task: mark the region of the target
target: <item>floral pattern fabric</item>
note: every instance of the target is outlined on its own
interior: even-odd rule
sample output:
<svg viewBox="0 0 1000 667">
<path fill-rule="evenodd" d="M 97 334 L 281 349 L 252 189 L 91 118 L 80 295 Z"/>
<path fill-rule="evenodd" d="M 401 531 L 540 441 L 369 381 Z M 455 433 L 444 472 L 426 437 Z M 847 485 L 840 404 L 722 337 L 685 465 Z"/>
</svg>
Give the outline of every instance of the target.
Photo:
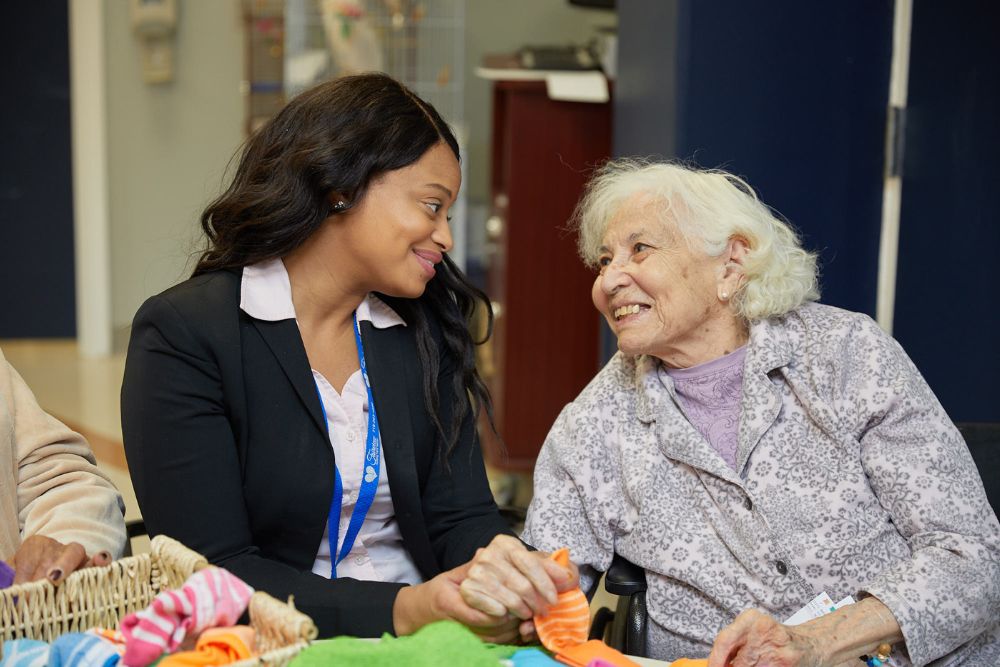
<svg viewBox="0 0 1000 667">
<path fill-rule="evenodd" d="M 808 304 L 782 317 L 752 323 L 745 363 L 736 468 L 729 467 L 679 410 L 671 381 L 652 357 L 616 355 L 557 419 L 542 448 L 535 468 L 534 491 L 523 538 L 540 549 L 570 548 L 586 590 L 609 565 L 615 552 L 647 570 L 650 653 L 660 659 L 707 654 L 717 633 L 741 611 L 756 607 L 784 620 L 823 590 L 834 599 L 873 595 L 889 607 L 902 628 L 906 646 L 892 657 L 893 665 L 1000 665 L 1000 525 L 986 498 L 975 464 L 956 428 L 901 347 L 866 316 L 818 304 Z"/>
</svg>

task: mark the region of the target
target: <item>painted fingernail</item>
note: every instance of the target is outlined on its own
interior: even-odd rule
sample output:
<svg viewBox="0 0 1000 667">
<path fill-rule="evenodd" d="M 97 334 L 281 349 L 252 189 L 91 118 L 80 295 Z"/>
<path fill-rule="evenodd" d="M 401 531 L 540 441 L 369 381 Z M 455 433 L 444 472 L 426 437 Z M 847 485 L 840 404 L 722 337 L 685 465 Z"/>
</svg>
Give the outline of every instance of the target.
<svg viewBox="0 0 1000 667">
<path fill-rule="evenodd" d="M 56 568 L 48 572 L 48 577 L 51 581 L 55 582 L 62 578 L 63 572 L 61 569 Z"/>
</svg>

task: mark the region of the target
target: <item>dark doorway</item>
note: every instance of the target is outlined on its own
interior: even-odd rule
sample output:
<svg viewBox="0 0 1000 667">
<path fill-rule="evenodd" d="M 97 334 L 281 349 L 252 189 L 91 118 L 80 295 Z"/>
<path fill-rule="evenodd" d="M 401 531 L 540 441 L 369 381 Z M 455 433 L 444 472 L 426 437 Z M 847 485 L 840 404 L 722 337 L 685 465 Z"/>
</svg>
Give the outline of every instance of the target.
<svg viewBox="0 0 1000 667">
<path fill-rule="evenodd" d="M 17 2 L 7 4 L 7 34 L 0 49 L 3 64 L 0 82 L 4 100 L 0 108 L 0 126 L 3 130 L 3 158 L 0 162 L 0 313 L 0 338 L 49 337 L 74 337 L 76 333 L 69 77 L 68 8 L 67 2 Z"/>
</svg>

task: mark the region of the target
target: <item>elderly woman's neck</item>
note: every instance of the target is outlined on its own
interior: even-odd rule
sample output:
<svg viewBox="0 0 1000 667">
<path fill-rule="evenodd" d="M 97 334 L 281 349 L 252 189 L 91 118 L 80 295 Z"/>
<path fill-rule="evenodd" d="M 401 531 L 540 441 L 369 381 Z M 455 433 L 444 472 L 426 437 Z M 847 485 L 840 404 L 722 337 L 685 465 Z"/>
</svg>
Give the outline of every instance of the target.
<svg viewBox="0 0 1000 667">
<path fill-rule="evenodd" d="M 746 322 L 741 319 L 735 319 L 707 324 L 667 349 L 654 354 L 666 367 L 677 369 L 689 368 L 718 359 L 746 345 L 749 337 L 749 328 Z"/>
</svg>

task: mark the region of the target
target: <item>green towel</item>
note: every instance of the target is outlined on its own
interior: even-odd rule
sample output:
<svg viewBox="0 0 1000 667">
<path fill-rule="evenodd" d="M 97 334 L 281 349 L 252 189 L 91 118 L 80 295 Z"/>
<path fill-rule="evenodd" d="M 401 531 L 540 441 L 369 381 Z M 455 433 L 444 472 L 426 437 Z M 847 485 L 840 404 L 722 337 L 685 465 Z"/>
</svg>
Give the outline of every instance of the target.
<svg viewBox="0 0 1000 667">
<path fill-rule="evenodd" d="M 289 667 L 306 667 L 336 665 L 347 665 L 362 667 L 398 667 L 403 664 L 412 667 L 438 667 L 442 665 L 472 667 L 497 667 L 499 661 L 510 656 L 521 647 L 485 644 L 467 628 L 454 621 L 440 621 L 425 626 L 412 635 L 398 638 L 386 633 L 378 643 L 349 637 L 342 637 L 316 642 L 297 655 Z"/>
</svg>

